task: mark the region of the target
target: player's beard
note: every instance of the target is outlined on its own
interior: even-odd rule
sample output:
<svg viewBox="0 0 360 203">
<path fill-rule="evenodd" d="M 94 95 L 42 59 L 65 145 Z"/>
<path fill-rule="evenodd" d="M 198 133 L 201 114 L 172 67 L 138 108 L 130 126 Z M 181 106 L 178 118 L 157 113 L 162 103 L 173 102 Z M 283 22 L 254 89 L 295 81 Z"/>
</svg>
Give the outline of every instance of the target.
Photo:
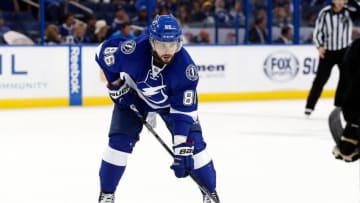
<svg viewBox="0 0 360 203">
<path fill-rule="evenodd" d="M 162 65 L 160 66 L 171 63 L 174 57 L 174 55 L 166 54 L 165 54 L 161 56 L 160 57 L 156 51 L 153 51 L 154 61 L 157 64 Z"/>
</svg>

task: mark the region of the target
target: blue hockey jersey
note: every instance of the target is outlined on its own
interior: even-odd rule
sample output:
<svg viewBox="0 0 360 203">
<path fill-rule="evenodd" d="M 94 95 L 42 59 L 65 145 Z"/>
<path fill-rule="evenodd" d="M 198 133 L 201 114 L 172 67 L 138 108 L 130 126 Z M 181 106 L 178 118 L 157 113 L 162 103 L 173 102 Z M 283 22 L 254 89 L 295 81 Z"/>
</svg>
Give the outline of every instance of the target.
<svg viewBox="0 0 360 203">
<path fill-rule="evenodd" d="M 192 59 L 186 50 L 182 48 L 176 53 L 171 63 L 167 64 L 164 68 L 160 68 L 153 65 L 152 48 L 147 35 L 143 35 L 133 40 L 127 40 L 120 38 L 109 39 L 98 46 L 96 53 L 96 61 L 104 72 L 105 76 L 110 83 L 120 78 L 125 78 L 125 82 L 137 93 L 138 99 L 142 101 L 140 108 L 146 111 L 158 111 L 166 108 L 170 108 L 170 117 L 174 123 L 174 135 L 187 135 L 190 125 L 197 120 L 197 94 L 196 90 L 199 78 L 197 68 Z M 132 105 L 130 103 L 125 105 Z"/>
</svg>

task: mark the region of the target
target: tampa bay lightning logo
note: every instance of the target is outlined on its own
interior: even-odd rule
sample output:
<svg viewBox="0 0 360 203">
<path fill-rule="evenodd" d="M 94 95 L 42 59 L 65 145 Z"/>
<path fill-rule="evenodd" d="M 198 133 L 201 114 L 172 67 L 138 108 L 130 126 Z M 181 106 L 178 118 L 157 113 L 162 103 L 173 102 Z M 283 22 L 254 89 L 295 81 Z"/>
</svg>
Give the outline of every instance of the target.
<svg viewBox="0 0 360 203">
<path fill-rule="evenodd" d="M 152 73 L 152 70 L 149 70 L 146 77 L 144 81 L 137 83 L 138 88 L 140 89 L 147 100 L 155 104 L 161 104 L 165 102 L 168 98 L 168 97 L 163 91 L 166 86 L 163 81 L 163 77 L 161 73 L 158 74 L 154 76 Z"/>
<path fill-rule="evenodd" d="M 133 53 L 136 47 L 136 42 L 133 40 L 128 40 L 124 42 L 121 45 L 121 52 L 125 54 L 129 54 Z"/>
<path fill-rule="evenodd" d="M 186 76 L 189 80 L 194 81 L 198 79 L 199 77 L 197 68 L 194 64 L 190 64 L 186 69 Z"/>
</svg>

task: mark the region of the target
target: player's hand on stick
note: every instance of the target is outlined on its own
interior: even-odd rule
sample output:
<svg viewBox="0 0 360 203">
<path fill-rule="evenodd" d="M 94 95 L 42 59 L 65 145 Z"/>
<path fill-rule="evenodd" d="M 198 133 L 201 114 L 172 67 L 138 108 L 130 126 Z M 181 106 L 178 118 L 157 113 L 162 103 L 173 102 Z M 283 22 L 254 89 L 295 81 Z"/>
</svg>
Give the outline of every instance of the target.
<svg viewBox="0 0 360 203">
<path fill-rule="evenodd" d="M 333 153 L 336 159 L 338 159 L 342 160 L 346 162 L 351 162 L 355 161 L 359 159 L 359 142 L 358 138 L 359 130 L 359 126 L 355 124 L 347 124 L 344 130 L 343 134 L 340 138 L 340 142 L 335 147 L 333 151 Z"/>
<path fill-rule="evenodd" d="M 108 83 L 107 86 L 109 94 L 109 95 L 114 102 L 119 104 L 121 101 L 122 97 L 130 91 L 130 87 L 128 85 L 125 81 L 125 79 L 123 79 L 119 78 L 119 79 L 111 83 Z"/>
<path fill-rule="evenodd" d="M 193 155 L 194 145 L 191 143 L 182 143 L 173 147 L 174 153 L 174 161 L 170 168 L 175 171 L 174 172 L 176 177 L 181 178 L 188 176 L 190 171 L 192 170 L 194 166 Z"/>
</svg>

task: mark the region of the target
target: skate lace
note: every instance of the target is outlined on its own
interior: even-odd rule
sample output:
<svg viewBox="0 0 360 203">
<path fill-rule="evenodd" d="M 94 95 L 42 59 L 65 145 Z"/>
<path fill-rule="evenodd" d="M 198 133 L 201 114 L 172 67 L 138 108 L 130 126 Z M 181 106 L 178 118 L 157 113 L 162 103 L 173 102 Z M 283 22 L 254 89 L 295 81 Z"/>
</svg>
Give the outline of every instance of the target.
<svg viewBox="0 0 360 203">
<path fill-rule="evenodd" d="M 114 203 L 114 196 L 115 198 L 114 194 L 103 194 L 105 193 L 101 194 L 100 198 L 99 203 Z"/>
</svg>

